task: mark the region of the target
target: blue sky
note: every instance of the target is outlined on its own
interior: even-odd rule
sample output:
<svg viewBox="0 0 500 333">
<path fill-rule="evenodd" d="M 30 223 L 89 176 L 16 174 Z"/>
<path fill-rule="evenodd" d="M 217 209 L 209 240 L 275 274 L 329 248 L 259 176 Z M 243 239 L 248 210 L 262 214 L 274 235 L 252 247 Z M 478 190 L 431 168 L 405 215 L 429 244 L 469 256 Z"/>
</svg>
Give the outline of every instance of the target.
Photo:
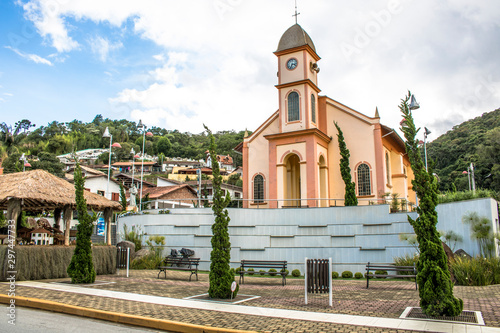
<svg viewBox="0 0 500 333">
<path fill-rule="evenodd" d="M 293 24 L 294 0 L 188 0 L 184 1 L 154 0 L 135 1 L 127 0 L 2 0 L 0 4 L 0 122 L 11 124 L 25 118 L 40 126 L 54 120 L 64 122 L 76 119 L 89 122 L 98 114 L 114 119 L 143 120 L 147 125 L 200 133 L 204 122 L 214 130 L 254 130 L 278 108 L 276 81 L 277 61 L 273 54 L 284 31 Z M 418 125 L 432 129 L 431 140 L 463 121 L 500 107 L 500 70 L 498 62 L 500 51 L 500 5 L 498 1 L 480 0 L 472 2 L 467 0 L 393 0 L 353 1 L 299 0 L 299 23 L 311 36 L 321 57 L 319 83 L 322 93 L 371 117 L 378 106 L 382 123 L 397 128 L 401 118 L 397 107 L 401 99 L 410 88 L 422 105 L 415 117 Z"/>
</svg>

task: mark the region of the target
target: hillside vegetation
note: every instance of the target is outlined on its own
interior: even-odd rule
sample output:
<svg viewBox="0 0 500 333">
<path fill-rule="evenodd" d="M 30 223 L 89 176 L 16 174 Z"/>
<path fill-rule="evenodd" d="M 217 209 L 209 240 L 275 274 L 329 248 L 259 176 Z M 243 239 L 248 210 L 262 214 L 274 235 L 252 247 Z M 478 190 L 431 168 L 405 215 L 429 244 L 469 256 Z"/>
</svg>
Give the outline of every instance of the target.
<svg viewBox="0 0 500 333">
<path fill-rule="evenodd" d="M 498 192 L 500 188 L 500 109 L 486 113 L 481 116 L 467 121 L 455 127 L 435 140 L 427 144 L 427 152 L 434 169 L 440 179 L 440 191 L 469 190 L 468 174 L 464 173 L 472 162 L 475 169 L 476 188 L 489 189 Z"/>
<path fill-rule="evenodd" d="M 113 143 L 118 142 L 123 148 L 113 148 L 112 162 L 130 160 L 132 156 L 130 152 L 132 148 L 138 153 L 142 150 L 143 132 L 137 128 L 137 123 L 123 119 L 119 120 L 103 119 L 102 115 L 97 115 L 92 122 L 86 123 L 76 120 L 65 123 L 54 121 L 45 126 L 36 127 L 27 119 L 22 120 L 13 125 L 2 123 L 0 127 L 0 156 L 4 161 L 5 172 L 22 171 L 22 164 L 18 162 L 20 154 L 25 153 L 34 169 L 39 167 L 32 164 L 30 158 L 42 156 L 44 160 L 51 159 L 52 163 L 55 156 L 80 150 L 92 148 L 109 148 L 109 138 L 101 137 L 107 126 L 113 137 Z M 183 133 L 176 130 L 171 131 L 154 126 L 146 130 L 152 133 L 153 137 L 146 136 L 145 150 L 148 155 L 158 156 L 164 160 L 170 157 L 188 158 L 198 160 L 206 158 L 206 152 L 209 147 L 209 139 L 205 132 L 197 134 Z M 232 150 L 243 140 L 244 131 L 222 131 L 214 134 L 218 154 L 232 156 L 235 166 L 243 165 L 241 156 Z M 105 153 L 100 156 L 100 163 L 107 163 L 109 154 Z M 15 155 L 17 158 L 10 161 L 6 161 L 7 157 Z"/>
</svg>

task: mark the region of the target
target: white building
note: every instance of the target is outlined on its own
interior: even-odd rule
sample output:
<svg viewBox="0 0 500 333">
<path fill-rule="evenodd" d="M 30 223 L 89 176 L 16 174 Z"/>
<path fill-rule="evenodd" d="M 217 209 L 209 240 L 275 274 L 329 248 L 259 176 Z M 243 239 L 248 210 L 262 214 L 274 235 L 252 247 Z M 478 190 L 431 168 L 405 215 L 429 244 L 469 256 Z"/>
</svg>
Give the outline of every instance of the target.
<svg viewBox="0 0 500 333">
<path fill-rule="evenodd" d="M 34 230 L 30 232 L 31 236 L 31 240 L 36 244 L 34 245 L 52 245 L 53 243 L 53 234 L 47 230 L 43 228 L 39 228 Z"/>
<path fill-rule="evenodd" d="M 84 185 L 85 189 L 93 193 L 96 193 L 100 195 L 105 196 L 106 191 L 108 182 L 107 175 L 100 171 L 90 168 L 81 165 L 82 174 L 85 178 L 85 183 Z M 109 192 L 111 194 L 106 197 L 116 202 L 120 200 L 120 183 L 110 178 L 109 183 Z M 73 182 L 74 167 L 66 174 L 66 178 Z"/>
</svg>

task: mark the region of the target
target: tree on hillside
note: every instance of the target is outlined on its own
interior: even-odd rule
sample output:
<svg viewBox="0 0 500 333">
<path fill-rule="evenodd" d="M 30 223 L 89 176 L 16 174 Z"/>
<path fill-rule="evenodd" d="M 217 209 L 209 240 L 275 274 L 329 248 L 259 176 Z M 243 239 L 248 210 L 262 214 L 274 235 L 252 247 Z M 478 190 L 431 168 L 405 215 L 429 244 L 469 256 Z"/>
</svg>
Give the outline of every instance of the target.
<svg viewBox="0 0 500 333">
<path fill-rule="evenodd" d="M 430 316 L 458 316 L 463 310 L 463 300 L 453 297 L 453 285 L 448 268 L 447 258 L 438 232 L 436 228 L 437 220 L 437 213 L 435 208 L 438 200 L 437 179 L 432 175 L 432 171 L 427 172 L 421 157 L 421 153 L 418 147 L 419 141 L 416 137 L 418 130 L 415 126 L 411 111 L 408 104 L 411 95 L 409 91 L 407 96 L 402 100 L 399 108 L 403 115 L 402 128 L 405 138 L 406 151 L 408 155 L 415 178 L 412 182 L 413 188 L 416 192 L 419 200 L 419 205 L 417 209 L 418 216 L 415 221 L 408 215 L 408 220 L 415 232 L 420 251 L 420 256 L 417 265 L 418 272 L 417 281 L 419 287 L 420 305 L 424 313 Z"/>
<path fill-rule="evenodd" d="M 59 159 L 55 156 L 46 152 L 41 152 L 38 156 L 38 161 L 30 161 L 31 166 L 32 170 L 39 169 L 45 170 L 59 177 L 64 177 L 64 164 L 59 161 Z"/>
<path fill-rule="evenodd" d="M 475 168 L 475 178 L 477 187 L 497 191 L 500 189 L 500 148 L 500 109 L 497 110 L 485 113 L 480 116 L 453 127 L 454 128 L 426 145 L 427 149 L 428 157 L 436 162 L 433 166 L 434 170 L 439 176 L 440 180 L 439 185 L 441 191 L 445 191 L 452 190 L 454 185 L 458 191 L 469 190 L 468 175 L 463 173 L 472 162 Z"/>
<path fill-rule="evenodd" d="M 355 184 L 351 178 L 351 172 L 349 162 L 350 153 L 348 149 L 344 140 L 343 133 L 338 125 L 335 121 L 334 124 L 338 132 L 337 136 L 338 138 L 339 148 L 341 157 L 340 162 L 340 168 L 341 174 L 345 184 L 345 195 L 344 206 L 357 206 L 358 203 L 355 191 Z"/>
<path fill-rule="evenodd" d="M 158 153 L 162 153 L 166 156 L 170 156 L 171 152 L 172 145 L 170 141 L 167 137 L 162 137 L 158 140 L 157 145 L 157 149 Z"/>
<path fill-rule="evenodd" d="M 84 180 L 79 163 L 77 162 L 74 173 L 74 177 L 76 204 L 76 209 L 78 213 L 77 237 L 75 250 L 70 263 L 67 269 L 67 273 L 71 278 L 71 283 L 92 283 L 95 281 L 96 273 L 92 260 L 91 235 L 93 227 L 93 222 L 97 218 L 96 214 L 90 215 L 87 210 L 87 205 L 84 196 Z"/>
<path fill-rule="evenodd" d="M 228 193 L 223 198 L 221 187 L 222 178 L 220 174 L 219 164 L 216 157 L 217 157 L 215 140 L 210 130 L 204 125 L 209 135 L 210 143 L 210 154 L 212 161 L 212 166 L 213 178 L 212 182 L 213 188 L 213 203 L 212 207 L 215 217 L 215 221 L 212 227 L 212 231 L 213 235 L 211 239 L 212 246 L 210 272 L 209 276 L 210 284 L 208 292 L 211 298 L 215 298 L 226 299 L 231 297 L 231 285 L 235 278 L 229 269 L 231 244 L 229 239 L 228 226 L 230 219 L 226 208 L 230 202 L 230 198 Z"/>
</svg>

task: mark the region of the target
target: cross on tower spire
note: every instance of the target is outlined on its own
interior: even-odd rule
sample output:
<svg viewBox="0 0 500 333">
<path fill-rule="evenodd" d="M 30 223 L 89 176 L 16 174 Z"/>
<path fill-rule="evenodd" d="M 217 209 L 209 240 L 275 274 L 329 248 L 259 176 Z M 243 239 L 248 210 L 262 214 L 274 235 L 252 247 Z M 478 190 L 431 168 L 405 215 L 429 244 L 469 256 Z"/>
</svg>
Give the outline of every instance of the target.
<svg viewBox="0 0 500 333">
<path fill-rule="evenodd" d="M 291 16 L 295 16 L 295 19 L 297 25 L 297 17 L 300 13 L 297 12 L 297 1 L 295 0 L 295 14 Z"/>
</svg>

